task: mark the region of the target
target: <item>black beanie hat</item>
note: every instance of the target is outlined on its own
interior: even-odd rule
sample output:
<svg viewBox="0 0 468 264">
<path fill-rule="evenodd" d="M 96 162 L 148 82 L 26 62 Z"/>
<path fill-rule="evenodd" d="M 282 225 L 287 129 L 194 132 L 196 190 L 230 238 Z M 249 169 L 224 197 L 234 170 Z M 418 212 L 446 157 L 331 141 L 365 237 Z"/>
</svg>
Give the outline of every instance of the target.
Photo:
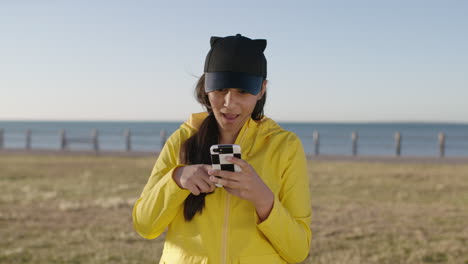
<svg viewBox="0 0 468 264">
<path fill-rule="evenodd" d="M 209 92 L 220 89 L 229 88 L 237 88 L 242 89 L 252 94 L 256 95 L 261 89 L 263 80 L 267 77 L 267 64 L 266 59 L 263 53 L 266 47 L 267 42 L 263 39 L 253 40 L 238 34 L 236 36 L 218 37 L 211 37 L 210 42 L 211 48 L 206 57 L 204 70 L 205 74 L 205 91 Z"/>
</svg>

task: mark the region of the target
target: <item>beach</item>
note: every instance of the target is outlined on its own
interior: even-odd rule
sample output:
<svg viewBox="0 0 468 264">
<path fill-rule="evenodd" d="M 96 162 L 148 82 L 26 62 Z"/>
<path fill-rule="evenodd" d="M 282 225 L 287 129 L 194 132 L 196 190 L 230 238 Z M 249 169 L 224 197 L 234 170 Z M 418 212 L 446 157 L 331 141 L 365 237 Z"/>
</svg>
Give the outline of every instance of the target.
<svg viewBox="0 0 468 264">
<path fill-rule="evenodd" d="M 311 227 L 313 235 L 309 257 L 302 263 L 468 263 L 468 228 L 465 223 L 468 218 L 468 158 L 413 158 L 330 156 L 311 156 L 308 164 L 313 212 Z M 131 215 L 132 207 L 146 182 L 156 159 L 156 154 L 150 153 L 101 152 L 97 154 L 89 151 L 77 152 L 2 150 L 0 154 L 0 180 L 2 188 L 0 195 L 0 231 L 1 240 L 0 263 L 153 263 L 158 261 L 163 247 L 164 235 L 152 240 L 146 240 L 138 236 L 133 229 Z"/>
</svg>

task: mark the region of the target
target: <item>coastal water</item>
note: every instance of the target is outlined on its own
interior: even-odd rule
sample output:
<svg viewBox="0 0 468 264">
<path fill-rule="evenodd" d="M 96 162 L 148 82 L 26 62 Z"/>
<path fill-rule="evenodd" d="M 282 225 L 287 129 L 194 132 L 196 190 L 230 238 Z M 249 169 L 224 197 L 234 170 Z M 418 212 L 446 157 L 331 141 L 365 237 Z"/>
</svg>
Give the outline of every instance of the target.
<svg viewBox="0 0 468 264">
<path fill-rule="evenodd" d="M 278 123 L 284 128 L 297 134 L 300 138 L 307 153 L 314 153 L 313 132 L 317 131 L 320 135 L 320 154 L 333 155 L 351 155 L 352 151 L 351 133 L 356 132 L 358 136 L 358 155 L 373 155 L 388 156 L 395 155 L 395 132 L 401 132 L 401 156 L 439 156 L 439 133 L 443 132 L 445 136 L 445 156 L 468 156 L 468 124 L 432 123 Z M 163 129 L 168 136 L 180 126 L 181 122 L 89 122 L 75 121 L 71 122 L 29 121 L 0 121 L 0 130 L 3 130 L 3 148 L 10 149 L 20 149 L 26 147 L 26 130 L 31 130 L 31 149 L 60 149 L 60 130 L 66 130 L 66 138 L 91 138 L 92 129 L 98 129 L 99 150 L 125 151 L 125 131 L 130 128 L 131 134 L 131 146 L 133 151 L 141 151 L 158 152 L 161 148 L 161 140 L 160 133 Z M 92 149 L 92 145 L 83 143 L 73 143 L 68 148 L 80 150 Z"/>
</svg>

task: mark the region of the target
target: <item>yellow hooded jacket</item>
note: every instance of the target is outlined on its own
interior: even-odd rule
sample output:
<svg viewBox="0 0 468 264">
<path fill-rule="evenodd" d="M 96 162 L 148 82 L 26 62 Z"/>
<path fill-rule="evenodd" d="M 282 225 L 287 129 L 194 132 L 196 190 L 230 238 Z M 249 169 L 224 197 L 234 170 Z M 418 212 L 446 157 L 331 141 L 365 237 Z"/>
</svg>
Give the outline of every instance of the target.
<svg viewBox="0 0 468 264">
<path fill-rule="evenodd" d="M 286 131 L 269 118 L 265 118 L 260 121 L 247 120 L 234 143 L 241 146 L 243 159 L 247 161 L 273 192 L 275 196 L 273 208 L 267 219 L 260 223 L 252 203 L 230 194 L 221 187 L 205 197 L 205 206 L 202 213 L 198 214 L 189 222 L 185 221 L 183 213 L 183 204 L 190 191 L 180 188 L 172 178 L 174 169 L 183 165 L 179 158 L 179 153 L 184 141 L 194 134 L 207 115 L 205 112 L 191 115 L 189 120 L 170 136 L 159 156 L 149 179 L 140 197 L 136 202 L 133 209 L 133 221 L 135 230 L 143 237 L 149 239 L 156 238 L 167 229 L 166 239 L 160 263 L 182 263 L 186 264 L 195 263 L 224 264 L 295 263 L 303 261 L 309 253 L 311 238 L 310 222 L 311 218 L 311 204 L 306 160 L 302 145 L 299 139 L 294 133 Z"/>
</svg>

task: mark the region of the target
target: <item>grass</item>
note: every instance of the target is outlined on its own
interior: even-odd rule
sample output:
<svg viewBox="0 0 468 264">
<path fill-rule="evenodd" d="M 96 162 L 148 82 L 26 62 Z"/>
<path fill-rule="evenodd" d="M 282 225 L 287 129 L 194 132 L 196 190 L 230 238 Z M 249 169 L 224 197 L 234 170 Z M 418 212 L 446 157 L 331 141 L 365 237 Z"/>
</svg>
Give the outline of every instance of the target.
<svg viewBox="0 0 468 264">
<path fill-rule="evenodd" d="M 314 161 L 309 163 L 313 208 L 313 241 L 309 256 L 304 263 L 453 263 L 468 264 L 468 164 L 441 164 L 377 163 L 330 161 Z M 51 155 L 0 155 L 0 259 L 0 263 L 158 263 L 165 236 L 150 241 L 140 238 L 132 229 L 131 208 L 146 182 L 154 162 L 155 157 L 131 157 Z"/>
</svg>

